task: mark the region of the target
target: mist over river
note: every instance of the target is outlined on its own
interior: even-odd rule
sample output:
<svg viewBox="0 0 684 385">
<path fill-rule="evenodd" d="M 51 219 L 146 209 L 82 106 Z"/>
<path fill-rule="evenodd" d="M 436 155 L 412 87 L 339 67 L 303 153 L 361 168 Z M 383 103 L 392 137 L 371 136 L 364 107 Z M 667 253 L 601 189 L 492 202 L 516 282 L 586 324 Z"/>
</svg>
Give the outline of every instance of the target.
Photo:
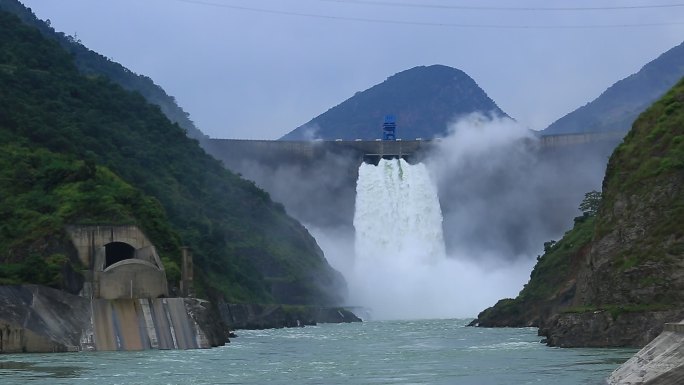
<svg viewBox="0 0 684 385">
<path fill-rule="evenodd" d="M 535 329 L 489 329 L 464 327 L 468 320 L 375 321 L 352 324 L 326 324 L 313 327 L 251 331 L 238 331 L 238 336 L 227 346 L 208 350 L 75 353 L 54 354 L 0 355 L 0 385 L 27 384 L 40 385 L 83 384 L 113 385 L 118 384 L 355 384 L 456 384 L 479 385 L 544 384 L 599 384 L 635 351 L 628 349 L 568 349 L 550 348 L 540 343 Z"/>
</svg>

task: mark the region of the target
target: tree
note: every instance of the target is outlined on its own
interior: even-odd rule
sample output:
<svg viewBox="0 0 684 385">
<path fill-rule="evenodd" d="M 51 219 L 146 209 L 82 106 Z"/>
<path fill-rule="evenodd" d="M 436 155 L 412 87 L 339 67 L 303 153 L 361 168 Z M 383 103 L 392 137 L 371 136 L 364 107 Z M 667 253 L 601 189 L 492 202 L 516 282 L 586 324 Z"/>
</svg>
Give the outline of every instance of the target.
<svg viewBox="0 0 684 385">
<path fill-rule="evenodd" d="M 602 193 L 594 190 L 585 194 L 585 197 L 579 206 L 579 210 L 581 210 L 584 216 L 588 217 L 596 215 L 599 209 L 602 198 Z"/>
</svg>

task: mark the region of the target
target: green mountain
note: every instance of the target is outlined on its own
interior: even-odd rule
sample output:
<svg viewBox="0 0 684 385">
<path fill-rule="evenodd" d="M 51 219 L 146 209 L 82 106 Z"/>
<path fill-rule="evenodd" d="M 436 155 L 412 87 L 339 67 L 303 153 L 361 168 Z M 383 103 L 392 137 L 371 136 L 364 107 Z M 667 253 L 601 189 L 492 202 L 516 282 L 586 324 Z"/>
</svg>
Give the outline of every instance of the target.
<svg viewBox="0 0 684 385">
<path fill-rule="evenodd" d="M 136 74 L 123 66 L 89 49 L 83 45 L 75 38 L 56 31 L 47 23 L 37 18 L 30 9 L 26 7 L 17 0 L 0 0 L 0 9 L 15 14 L 26 24 L 36 28 L 46 37 L 59 43 L 62 47 L 73 55 L 77 67 L 82 74 L 87 75 L 103 76 L 127 90 L 139 92 L 148 102 L 158 105 L 169 120 L 176 123 L 187 132 L 188 136 L 202 143 L 209 138 L 201 132 L 190 119 L 189 114 L 178 105 L 173 97 L 168 95 L 161 87 L 157 85 L 148 77 Z"/>
<path fill-rule="evenodd" d="M 684 318 L 684 79 L 638 117 L 631 130 L 610 158 L 603 184 L 603 190 L 598 211 L 585 209 L 598 201 L 593 193 L 584 203 L 585 214 L 575 219 L 575 225 L 558 243 L 550 242 L 545 245 L 545 254 L 539 258 L 528 283 L 515 299 L 505 299 L 480 314 L 474 323 L 483 326 L 539 326 L 541 334 L 547 336 L 550 344 L 562 346 L 627 346 L 644 345 L 662 330 L 664 322 L 678 322 Z"/>
<path fill-rule="evenodd" d="M 566 115 L 554 122 L 541 132 L 545 135 L 570 134 L 589 132 L 607 132 L 612 131 L 627 132 L 636 118 L 652 104 L 669 90 L 684 74 L 684 42 L 664 53 L 644 66 L 636 73 L 617 82 L 601 94 L 598 98 Z"/>
<path fill-rule="evenodd" d="M 156 105 L 149 104 L 140 94 L 127 91 L 104 76 L 83 75 L 76 66 L 74 55 L 10 13 L 0 12 L 0 142 L 3 146 L 1 188 L 3 221 L 0 227 L 0 278 L 5 282 L 37 282 L 72 288 L 79 279 L 69 279 L 72 270 L 78 270 L 73 248 L 64 241 L 63 226 L 72 223 L 131 223 L 139 225 L 157 246 L 168 267 L 179 261 L 179 245 L 188 245 L 194 250 L 198 285 L 201 295 L 224 298 L 233 302 L 274 302 L 304 304 L 328 304 L 338 302 L 345 285 L 341 276 L 328 265 L 315 241 L 303 226 L 287 215 L 281 205 L 273 202 L 267 193 L 232 173 L 203 151 L 196 140 L 188 138 L 184 129 L 169 120 Z M 38 259 L 51 270 L 47 277 L 34 278 L 29 274 Z"/>
<path fill-rule="evenodd" d="M 476 112 L 498 116 L 507 116 L 465 72 L 442 65 L 416 67 L 393 75 L 383 82 L 362 92 L 358 92 L 352 97 L 285 135 L 280 140 L 344 139 L 349 140 L 360 139 L 371 140 L 382 137 L 382 125 L 385 115 L 395 115 L 397 124 L 397 138 L 407 139 L 440 137 L 447 135 L 447 125 L 460 116 Z"/>
</svg>

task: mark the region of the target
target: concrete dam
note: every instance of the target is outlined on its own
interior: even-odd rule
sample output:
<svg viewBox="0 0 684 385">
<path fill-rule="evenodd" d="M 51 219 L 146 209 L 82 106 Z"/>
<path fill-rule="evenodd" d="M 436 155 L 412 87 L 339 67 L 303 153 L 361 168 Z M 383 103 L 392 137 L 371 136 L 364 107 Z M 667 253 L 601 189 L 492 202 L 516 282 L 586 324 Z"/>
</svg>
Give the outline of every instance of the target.
<svg viewBox="0 0 684 385">
<path fill-rule="evenodd" d="M 338 154 L 356 159 L 359 164 L 364 160 L 376 163 L 378 158 L 387 157 L 397 157 L 408 158 L 415 157 L 419 159 L 440 143 L 440 139 L 423 140 L 418 138 L 414 140 L 385 140 L 377 139 L 373 141 L 358 140 L 345 140 L 339 139 L 332 141 L 328 140 L 298 141 L 252 140 L 230 139 L 209 139 L 204 145 L 206 151 L 227 165 L 232 165 L 241 160 L 250 159 L 257 159 L 261 162 L 315 161 L 322 158 L 327 154 Z M 624 136 L 624 132 L 606 132 L 604 133 L 592 133 L 538 136 L 537 140 L 530 139 L 528 145 L 537 146 L 543 150 L 552 151 L 560 151 L 564 149 L 595 144 L 608 143 L 613 146 L 619 142 Z"/>
</svg>

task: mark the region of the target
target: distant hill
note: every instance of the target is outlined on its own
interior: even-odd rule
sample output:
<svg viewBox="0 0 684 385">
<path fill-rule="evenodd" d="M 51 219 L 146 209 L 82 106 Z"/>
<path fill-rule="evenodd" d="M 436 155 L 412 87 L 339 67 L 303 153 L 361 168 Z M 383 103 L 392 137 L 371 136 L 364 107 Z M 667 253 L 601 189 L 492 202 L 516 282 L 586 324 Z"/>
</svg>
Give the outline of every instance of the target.
<svg viewBox="0 0 684 385">
<path fill-rule="evenodd" d="M 543 130 L 543 134 L 550 135 L 574 133 L 618 131 L 627 132 L 638 115 L 645 110 L 672 87 L 684 74 L 684 42 L 664 53 L 654 60 L 645 65 L 639 72 L 619 81 L 606 90 L 596 99 L 559 119 Z"/>
<path fill-rule="evenodd" d="M 177 124 L 184 129 L 189 137 L 196 139 L 201 142 L 209 138 L 201 132 L 190 119 L 188 113 L 178 106 L 174 98 L 168 94 L 150 78 L 133 72 L 121 65 L 89 49 L 83 45 L 75 38 L 56 31 L 45 21 L 38 19 L 32 11 L 17 0 L 0 0 L 0 10 L 12 13 L 21 19 L 26 24 L 36 28 L 46 37 L 56 41 L 74 56 L 76 65 L 81 73 L 88 75 L 105 76 L 125 89 L 131 91 L 137 91 L 149 102 L 159 106 L 168 119 Z"/>
<path fill-rule="evenodd" d="M 466 73 L 457 69 L 441 65 L 416 67 L 393 75 L 383 82 L 362 92 L 358 92 L 352 97 L 285 135 L 280 140 L 340 139 L 353 140 L 358 138 L 369 140 L 380 138 L 382 134 L 381 128 L 385 115 L 392 114 L 397 118 L 397 138 L 413 139 L 417 137 L 428 138 L 445 135 L 448 123 L 456 117 L 474 112 L 479 112 L 501 116 L 507 116 Z"/>
</svg>

